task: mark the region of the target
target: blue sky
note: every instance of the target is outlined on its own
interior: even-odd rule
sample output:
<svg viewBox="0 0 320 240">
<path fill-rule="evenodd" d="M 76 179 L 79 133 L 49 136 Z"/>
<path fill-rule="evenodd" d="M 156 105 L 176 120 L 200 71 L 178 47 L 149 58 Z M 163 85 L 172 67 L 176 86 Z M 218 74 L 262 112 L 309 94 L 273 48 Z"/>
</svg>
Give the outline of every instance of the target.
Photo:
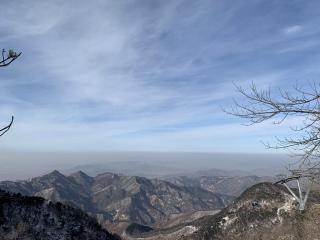
<svg viewBox="0 0 320 240">
<path fill-rule="evenodd" d="M 318 81 L 320 70 L 319 65 L 320 25 L 320 1 L 279 0 L 213 1 L 162 0 L 84 1 L 33 1 L 5 1 L 1 2 L 0 47 L 24 52 L 21 58 L 9 67 L 0 71 L 0 123 L 5 124 L 12 114 L 17 117 L 12 130 L 1 139 L 0 149 L 18 151 L 126 151 L 267 152 L 260 140 L 271 141 L 277 135 L 283 136 L 289 133 L 289 126 L 298 123 L 299 119 L 291 119 L 281 127 L 264 124 L 248 127 L 240 125 L 245 121 L 227 115 L 221 110 L 221 106 L 230 107 L 232 97 L 237 97 L 233 83 L 246 87 L 253 81 L 261 88 L 288 88 L 295 83 L 304 84 L 309 81 Z"/>
</svg>

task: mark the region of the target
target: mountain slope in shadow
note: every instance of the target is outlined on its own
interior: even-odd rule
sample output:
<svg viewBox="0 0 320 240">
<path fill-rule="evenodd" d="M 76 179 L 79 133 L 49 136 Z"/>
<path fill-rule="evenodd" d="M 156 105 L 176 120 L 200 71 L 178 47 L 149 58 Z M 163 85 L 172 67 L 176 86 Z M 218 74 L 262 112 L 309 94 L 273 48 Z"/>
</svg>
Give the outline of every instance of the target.
<svg viewBox="0 0 320 240">
<path fill-rule="evenodd" d="M 65 240 L 69 239 L 86 240 L 90 239 L 101 240 L 119 240 L 120 238 L 109 233 L 100 226 L 97 221 L 80 210 L 64 205 L 61 203 L 54 203 L 39 197 L 30 197 L 19 194 L 10 193 L 5 191 L 0 191 L 0 240 L 18 239 L 33 240 L 37 239 L 46 240 Z"/>
</svg>

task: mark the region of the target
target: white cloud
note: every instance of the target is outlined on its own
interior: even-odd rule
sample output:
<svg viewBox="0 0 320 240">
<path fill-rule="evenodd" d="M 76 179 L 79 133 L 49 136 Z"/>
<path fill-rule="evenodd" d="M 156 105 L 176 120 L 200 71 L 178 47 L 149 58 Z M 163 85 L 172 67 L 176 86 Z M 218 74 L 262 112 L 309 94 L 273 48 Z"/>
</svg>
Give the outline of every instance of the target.
<svg viewBox="0 0 320 240">
<path fill-rule="evenodd" d="M 298 33 L 302 31 L 303 29 L 304 28 L 300 25 L 293 25 L 291 26 L 285 27 L 283 30 L 284 34 L 289 35 L 297 34 Z"/>
<path fill-rule="evenodd" d="M 190 8 L 181 0 L 169 2 L 163 1 L 143 1 L 146 6 L 138 1 L 133 4 L 126 1 L 98 1 L 94 4 L 87 1 L 35 1 L 17 6 L 11 2 L 2 6 L 3 20 L 0 24 L 0 29 L 10 29 L 7 33 L 0 34 L 0 41 L 6 47 L 12 43 L 23 51 L 23 55 L 19 61 L 0 76 L 0 120 L 6 121 L 9 112 L 17 116 L 14 131 L 6 136 L 7 142 L 2 146 L 17 148 L 67 149 L 80 147 L 85 150 L 109 148 L 148 149 L 165 148 L 170 145 L 179 147 L 175 143 L 180 142 L 180 150 L 185 143 L 190 148 L 196 149 L 209 144 L 210 136 L 217 136 L 221 139 L 223 134 L 234 136 L 238 132 L 236 125 L 225 125 L 224 121 L 229 121 L 228 116 L 221 116 L 220 105 L 227 102 L 235 93 L 232 82 L 242 85 L 255 81 L 259 87 L 275 87 L 286 76 L 290 75 L 290 66 L 283 69 L 276 69 L 272 52 L 284 48 L 277 45 L 287 37 L 277 35 L 266 38 L 260 27 L 247 24 L 245 29 L 239 20 L 252 15 L 241 15 L 242 2 L 230 6 L 210 1 L 201 4 L 194 2 Z M 293 34 L 302 31 L 302 25 L 293 25 L 282 30 L 286 34 Z M 265 25 L 272 24 L 274 19 L 266 19 Z M 136 133 L 142 133 L 140 137 L 129 138 Z M 228 142 L 225 138 L 221 144 L 227 146 Z M 238 134 L 246 135 L 246 129 Z M 265 54 L 270 61 L 265 61 Z M 193 139 L 200 139 L 199 144 Z"/>
</svg>

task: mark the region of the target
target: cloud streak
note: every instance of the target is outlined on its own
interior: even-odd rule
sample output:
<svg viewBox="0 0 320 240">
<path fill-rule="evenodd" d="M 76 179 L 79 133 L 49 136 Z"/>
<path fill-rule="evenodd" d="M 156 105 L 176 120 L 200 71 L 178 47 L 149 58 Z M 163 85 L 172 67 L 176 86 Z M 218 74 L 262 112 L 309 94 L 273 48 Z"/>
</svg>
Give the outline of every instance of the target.
<svg viewBox="0 0 320 240">
<path fill-rule="evenodd" d="M 0 120 L 4 123 L 10 114 L 15 114 L 17 120 L 12 132 L 3 141 L 1 148 L 17 150 L 116 150 L 204 150 L 227 150 L 231 142 L 221 134 L 227 129 L 231 129 L 227 135 L 231 139 L 237 132 L 239 121 L 222 113 L 221 106 L 227 106 L 235 95 L 233 82 L 244 86 L 254 80 L 261 87 L 269 86 L 273 89 L 290 84 L 293 78 L 314 78 L 320 73 L 315 63 L 319 60 L 319 54 L 310 55 L 318 46 L 319 34 L 314 28 L 319 22 L 316 0 L 306 3 L 283 1 L 288 4 L 260 1 L 208 1 L 186 2 L 181 0 L 169 1 L 97 1 L 93 3 L 85 1 L 54 1 L 46 2 L 34 0 L 24 4 L 4 3 L 2 7 L 3 20 L 0 24 L 0 47 L 22 50 L 24 56 L 11 67 L 0 72 Z M 248 137 L 244 130 L 234 143 L 234 149 Z M 254 135 L 250 141 L 258 143 L 260 136 Z"/>
</svg>

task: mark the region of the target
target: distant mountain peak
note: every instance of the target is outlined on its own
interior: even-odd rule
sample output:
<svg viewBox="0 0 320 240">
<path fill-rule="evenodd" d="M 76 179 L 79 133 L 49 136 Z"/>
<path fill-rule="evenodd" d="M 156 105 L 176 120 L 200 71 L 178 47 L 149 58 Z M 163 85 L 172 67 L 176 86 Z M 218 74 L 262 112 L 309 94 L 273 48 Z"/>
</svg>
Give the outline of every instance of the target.
<svg viewBox="0 0 320 240">
<path fill-rule="evenodd" d="M 84 172 L 80 170 L 80 171 L 75 172 L 70 175 L 71 176 L 77 176 L 85 178 L 92 178 Z"/>
<path fill-rule="evenodd" d="M 59 176 L 60 177 L 61 176 L 66 177 L 64 175 L 57 170 L 53 170 L 53 171 L 43 176 Z"/>
<path fill-rule="evenodd" d="M 86 173 L 80 170 L 77 172 L 76 173 L 83 175 L 88 176 Z"/>
<path fill-rule="evenodd" d="M 68 177 L 69 179 L 71 178 L 76 182 L 86 188 L 90 188 L 91 184 L 94 182 L 94 178 L 90 176 L 89 176 L 85 173 L 82 171 L 78 171 L 72 174 Z"/>
<path fill-rule="evenodd" d="M 58 180 L 61 179 L 65 179 L 66 177 L 66 176 L 62 174 L 62 173 L 57 170 L 53 170 L 53 171 L 41 176 L 33 178 L 30 179 L 29 182 L 38 181 L 46 181 L 50 179 L 54 179 Z"/>
</svg>

